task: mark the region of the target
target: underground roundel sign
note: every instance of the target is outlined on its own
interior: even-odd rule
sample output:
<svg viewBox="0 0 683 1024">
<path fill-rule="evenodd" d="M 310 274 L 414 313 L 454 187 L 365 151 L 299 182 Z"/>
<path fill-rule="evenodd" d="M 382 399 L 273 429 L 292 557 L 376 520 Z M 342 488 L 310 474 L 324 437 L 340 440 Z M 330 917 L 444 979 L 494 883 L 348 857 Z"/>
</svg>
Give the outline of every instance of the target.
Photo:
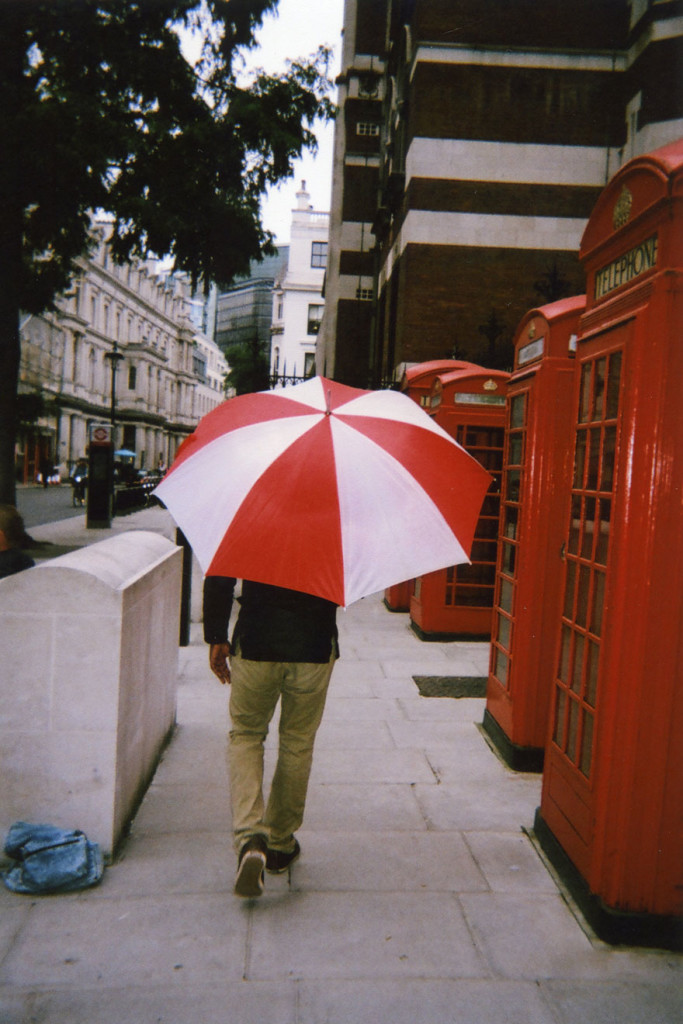
<svg viewBox="0 0 683 1024">
<path fill-rule="evenodd" d="M 92 444 L 108 444 L 111 440 L 111 428 L 109 424 L 96 423 L 91 425 L 90 432 L 90 440 Z"/>
</svg>

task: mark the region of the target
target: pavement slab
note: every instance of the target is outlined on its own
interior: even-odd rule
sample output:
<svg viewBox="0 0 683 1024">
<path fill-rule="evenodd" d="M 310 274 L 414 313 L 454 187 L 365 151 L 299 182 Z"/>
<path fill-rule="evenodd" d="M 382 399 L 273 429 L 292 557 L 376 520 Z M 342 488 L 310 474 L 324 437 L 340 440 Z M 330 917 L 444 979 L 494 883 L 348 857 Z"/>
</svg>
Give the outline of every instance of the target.
<svg viewBox="0 0 683 1024">
<path fill-rule="evenodd" d="M 293 892 L 286 898 L 264 896 L 254 906 L 247 977 L 261 980 L 280 978 L 401 978 L 477 977 L 488 974 L 486 964 L 473 944 L 456 896 L 437 893 Z"/>
<path fill-rule="evenodd" d="M 300 834 L 305 854 L 292 870 L 291 884 L 293 889 L 303 891 L 432 892 L 488 891 L 487 881 L 470 849 L 465 837 L 459 833 L 409 832 L 345 832 L 342 842 L 338 833 L 302 830 Z"/>
<path fill-rule="evenodd" d="M 483 980 L 460 979 L 456 980 L 395 979 L 391 982 L 346 981 L 302 984 L 299 1005 L 299 1024 L 432 1024 L 545 1024 L 557 1024 L 556 1018 L 535 985 L 487 979 Z"/>
<path fill-rule="evenodd" d="M 0 967 L 0 986 L 71 989 L 151 984 L 181 987 L 187 983 L 223 982 L 227 979 L 238 980 L 243 976 L 247 923 L 243 915 L 235 912 L 232 894 L 187 894 L 105 900 L 91 897 L 65 896 L 44 898 L 36 905 Z"/>
</svg>

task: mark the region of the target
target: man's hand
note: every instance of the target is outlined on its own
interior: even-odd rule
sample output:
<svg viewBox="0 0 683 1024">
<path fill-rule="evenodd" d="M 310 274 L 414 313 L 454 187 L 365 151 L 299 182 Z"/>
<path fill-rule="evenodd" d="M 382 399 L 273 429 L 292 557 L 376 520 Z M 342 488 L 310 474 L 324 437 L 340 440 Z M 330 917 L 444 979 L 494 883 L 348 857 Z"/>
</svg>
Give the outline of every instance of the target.
<svg viewBox="0 0 683 1024">
<path fill-rule="evenodd" d="M 230 650 L 230 643 L 219 643 L 217 644 L 211 644 L 209 648 L 209 664 L 211 670 L 221 683 L 229 685 L 231 681 L 229 662 Z"/>
</svg>

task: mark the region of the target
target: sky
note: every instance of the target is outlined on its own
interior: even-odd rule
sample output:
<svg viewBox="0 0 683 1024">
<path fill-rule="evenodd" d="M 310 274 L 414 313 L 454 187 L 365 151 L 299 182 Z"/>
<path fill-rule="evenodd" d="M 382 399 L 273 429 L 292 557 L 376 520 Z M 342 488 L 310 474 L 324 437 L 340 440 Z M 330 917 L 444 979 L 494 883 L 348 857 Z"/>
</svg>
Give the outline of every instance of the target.
<svg viewBox="0 0 683 1024">
<path fill-rule="evenodd" d="M 268 71 L 277 72 L 284 70 L 285 60 L 308 56 L 320 45 L 328 45 L 333 51 L 330 75 L 333 81 L 340 71 L 343 0 L 280 0 L 276 16 L 267 16 L 259 33 L 260 49 L 254 53 L 253 62 Z M 307 153 L 296 163 L 294 177 L 269 192 L 262 206 L 263 226 L 274 233 L 278 242 L 286 245 L 289 241 L 292 209 L 297 205 L 295 195 L 304 179 L 314 208 L 319 211 L 330 211 L 334 125 L 330 122 L 317 128 L 319 150 L 315 157 Z M 336 102 L 336 88 L 329 97 Z"/>
</svg>

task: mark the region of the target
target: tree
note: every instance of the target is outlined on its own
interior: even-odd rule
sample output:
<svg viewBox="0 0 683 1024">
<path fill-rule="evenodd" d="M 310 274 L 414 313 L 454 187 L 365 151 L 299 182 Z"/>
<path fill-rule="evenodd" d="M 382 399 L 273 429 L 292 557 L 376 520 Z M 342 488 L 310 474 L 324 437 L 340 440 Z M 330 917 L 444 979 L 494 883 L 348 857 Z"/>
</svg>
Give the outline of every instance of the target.
<svg viewBox="0 0 683 1024">
<path fill-rule="evenodd" d="M 555 260 L 549 265 L 547 265 L 542 275 L 533 285 L 534 289 L 542 298 L 545 303 L 552 303 L 573 293 L 572 284 L 563 274 Z"/>
<path fill-rule="evenodd" d="M 490 369 L 503 369 L 509 367 L 511 362 L 508 339 L 504 336 L 502 346 L 499 343 L 499 339 L 506 334 L 506 324 L 499 319 L 496 311 L 492 309 L 485 323 L 478 326 L 478 331 L 488 340 L 485 364 Z"/>
<path fill-rule="evenodd" d="M 258 391 L 267 390 L 269 386 L 269 358 L 255 333 L 249 340 L 234 345 L 229 348 L 226 355 L 229 365 L 229 370 L 225 377 L 225 384 L 226 388 L 234 389 L 237 395 Z"/>
<path fill-rule="evenodd" d="M 246 79 L 243 58 L 265 13 L 277 9 L 276 0 L 4 0 L 0 4 L 0 197 L 0 502 L 13 502 L 19 356 L 19 311 L 38 313 L 50 308 L 75 274 L 75 260 L 89 250 L 92 212 L 107 212 L 112 218 L 111 250 L 117 262 L 153 254 L 174 257 L 175 269 L 186 272 L 194 283 L 229 285 L 235 275 L 248 272 L 249 262 L 272 250 L 272 239 L 260 222 L 260 200 L 267 187 L 291 175 L 294 161 L 305 148 L 315 149 L 314 120 L 332 116 L 325 48 L 306 60 L 290 61 L 284 75 L 268 75 L 258 70 Z M 178 32 L 181 27 L 202 35 L 201 55 L 193 67 L 184 57 Z"/>
</svg>

